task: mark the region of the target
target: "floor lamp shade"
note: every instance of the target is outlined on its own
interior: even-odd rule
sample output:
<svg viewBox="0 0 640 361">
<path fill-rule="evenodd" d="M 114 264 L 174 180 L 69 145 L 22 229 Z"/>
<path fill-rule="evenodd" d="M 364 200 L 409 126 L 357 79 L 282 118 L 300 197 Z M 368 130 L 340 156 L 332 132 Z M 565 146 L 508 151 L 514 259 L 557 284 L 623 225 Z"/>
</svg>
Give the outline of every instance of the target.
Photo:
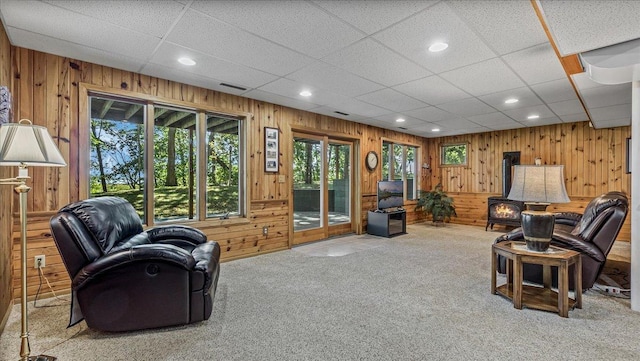
<svg viewBox="0 0 640 361">
<path fill-rule="evenodd" d="M 26 222 L 27 194 L 31 188 L 25 183 L 29 179 L 28 172 L 28 166 L 50 166 L 61 167 L 66 165 L 65 161 L 52 138 L 45 127 L 33 125 L 30 120 L 24 119 L 17 123 L 8 123 L 0 125 L 0 166 L 19 166 L 18 177 L 0 180 L 0 184 L 7 184 L 16 185 L 15 190 L 19 195 L 21 242 L 21 321 L 22 328 L 21 335 L 20 360 L 24 361 L 39 360 L 55 360 L 56 358 L 44 355 L 35 357 L 30 355 L 27 309 L 27 261 Z"/>
<path fill-rule="evenodd" d="M 523 234 L 528 248 L 534 251 L 547 251 L 552 237 L 555 220 L 554 214 L 546 211 L 546 207 L 551 203 L 566 203 L 570 201 L 566 191 L 564 177 L 564 165 L 515 165 L 514 170 L 513 183 L 507 199 L 524 201 L 528 209 L 521 213 Z"/>
<path fill-rule="evenodd" d="M 23 119 L 18 123 L 8 123 L 0 126 L 0 165 L 5 166 L 9 166 L 13 165 L 18 166 L 22 165 L 33 166 L 65 166 L 66 162 L 57 147 L 52 138 L 45 127 L 33 125 L 27 120 Z"/>
</svg>

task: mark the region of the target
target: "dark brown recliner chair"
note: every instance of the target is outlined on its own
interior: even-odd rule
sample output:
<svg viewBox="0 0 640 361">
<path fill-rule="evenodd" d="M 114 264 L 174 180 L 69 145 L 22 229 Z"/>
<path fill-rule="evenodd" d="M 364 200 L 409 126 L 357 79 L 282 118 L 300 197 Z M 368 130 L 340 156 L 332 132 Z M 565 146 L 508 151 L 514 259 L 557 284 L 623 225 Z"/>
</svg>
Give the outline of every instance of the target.
<svg viewBox="0 0 640 361">
<path fill-rule="evenodd" d="M 72 282 L 72 300 L 69 328 L 84 319 L 90 328 L 105 331 L 126 331 L 186 324 L 205 320 L 210 317 L 219 274 L 220 247 L 216 242 L 207 242 L 206 236 L 195 228 L 176 225 L 154 227 L 144 231 L 139 217 L 132 205 L 122 198 L 114 197 L 100 197 L 69 204 L 52 217 L 50 224 L 53 237 Z"/>
<path fill-rule="evenodd" d="M 582 289 L 586 290 L 592 287 L 603 269 L 607 256 L 626 218 L 628 207 L 628 197 L 623 193 L 614 191 L 599 196 L 590 201 L 586 207 L 583 214 L 569 212 L 557 213 L 551 244 L 562 248 L 574 250 L 581 253 L 582 269 Z M 535 283 L 542 284 L 542 265 L 523 264 L 523 279 Z M 525 241 L 520 227 L 497 238 L 495 243 L 513 240 Z M 506 273 L 505 259 L 500 256 L 498 262 L 500 273 Z M 573 288 L 573 265 L 569 269 L 570 288 Z M 557 273 L 553 272 L 553 284 L 557 286 Z"/>
</svg>

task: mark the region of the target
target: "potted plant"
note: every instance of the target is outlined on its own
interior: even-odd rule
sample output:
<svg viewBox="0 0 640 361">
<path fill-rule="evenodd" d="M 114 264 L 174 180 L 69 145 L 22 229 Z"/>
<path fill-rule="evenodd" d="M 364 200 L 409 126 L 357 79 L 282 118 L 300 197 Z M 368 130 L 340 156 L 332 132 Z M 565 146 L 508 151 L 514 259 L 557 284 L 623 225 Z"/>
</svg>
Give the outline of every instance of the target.
<svg viewBox="0 0 640 361">
<path fill-rule="evenodd" d="M 457 216 L 454 204 L 454 199 L 448 196 L 442 189 L 442 184 L 438 183 L 432 191 L 421 191 L 416 205 L 415 210 L 432 216 L 432 221 L 436 224 L 443 224 L 444 221 L 448 221 L 453 216 Z"/>
</svg>

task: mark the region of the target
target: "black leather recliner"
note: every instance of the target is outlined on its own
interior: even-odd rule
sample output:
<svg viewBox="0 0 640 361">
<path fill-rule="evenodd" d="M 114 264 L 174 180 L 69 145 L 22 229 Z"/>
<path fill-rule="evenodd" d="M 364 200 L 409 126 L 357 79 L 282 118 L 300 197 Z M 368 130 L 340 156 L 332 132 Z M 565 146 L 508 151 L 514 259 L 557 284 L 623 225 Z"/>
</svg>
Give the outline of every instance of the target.
<svg viewBox="0 0 640 361">
<path fill-rule="evenodd" d="M 605 264 L 607 256 L 625 220 L 628 209 L 628 197 L 622 192 L 612 191 L 594 198 L 586 207 L 583 214 L 568 212 L 556 213 L 555 225 L 551 245 L 573 250 L 581 253 L 582 269 L 582 289 L 586 290 L 593 287 Z M 524 264 L 523 269 L 523 279 L 535 283 L 542 284 L 542 265 Z M 502 235 L 495 240 L 496 243 L 513 240 L 518 241 L 525 241 L 520 227 Z M 505 258 L 498 256 L 498 272 L 506 273 Z M 569 271 L 570 288 L 573 289 L 573 266 L 570 266 Z M 557 272 L 552 272 L 554 285 L 557 285 Z"/>
<path fill-rule="evenodd" d="M 210 317 L 219 274 L 220 249 L 218 243 L 209 241 L 201 231 L 191 227 L 176 225 L 158 226 L 144 231 L 139 217 L 132 205 L 122 198 L 114 197 L 98 197 L 70 204 L 62 208 L 50 221 L 53 238 L 72 281 L 72 300 L 69 327 L 85 319 L 89 328 L 104 331 L 127 331 L 186 324 L 205 320 Z"/>
</svg>

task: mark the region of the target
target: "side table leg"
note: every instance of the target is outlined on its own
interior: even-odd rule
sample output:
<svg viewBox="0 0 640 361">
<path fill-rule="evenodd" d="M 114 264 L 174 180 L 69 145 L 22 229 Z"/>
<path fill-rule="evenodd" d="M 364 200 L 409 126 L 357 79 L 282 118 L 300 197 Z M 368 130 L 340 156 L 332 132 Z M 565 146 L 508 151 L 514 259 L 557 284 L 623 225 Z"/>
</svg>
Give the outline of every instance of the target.
<svg viewBox="0 0 640 361">
<path fill-rule="evenodd" d="M 523 265 L 520 259 L 520 256 L 516 255 L 514 258 L 513 271 L 513 294 L 514 294 L 513 298 L 514 308 L 522 309 L 522 292 L 523 270 Z"/>
<path fill-rule="evenodd" d="M 577 255 L 577 259 L 574 265 L 574 271 L 575 293 L 575 307 L 582 310 L 582 276 L 581 255 Z"/>
<path fill-rule="evenodd" d="M 568 317 L 568 269 L 567 260 L 558 267 L 558 312 L 561 317 Z"/>
<path fill-rule="evenodd" d="M 491 273 L 492 271 L 491 278 L 491 294 L 496 294 L 496 278 L 497 258 L 497 254 L 493 251 L 493 247 L 492 249 L 491 256 Z"/>
</svg>

